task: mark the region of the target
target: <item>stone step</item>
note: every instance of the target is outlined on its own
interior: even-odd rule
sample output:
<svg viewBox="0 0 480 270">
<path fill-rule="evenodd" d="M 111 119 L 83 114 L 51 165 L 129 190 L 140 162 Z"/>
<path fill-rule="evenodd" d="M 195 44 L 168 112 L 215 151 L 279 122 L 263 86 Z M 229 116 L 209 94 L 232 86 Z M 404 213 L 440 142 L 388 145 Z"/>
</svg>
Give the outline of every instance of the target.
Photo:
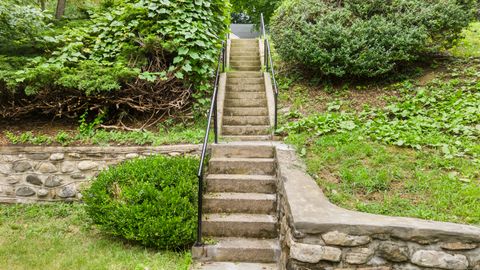
<svg viewBox="0 0 480 270">
<path fill-rule="evenodd" d="M 206 188 L 207 192 L 234 192 L 238 193 L 245 192 L 245 193 L 250 192 L 263 193 L 272 194 L 276 192 L 276 179 L 274 176 L 266 175 L 243 175 L 221 174 L 209 174 L 206 178 Z"/>
<path fill-rule="evenodd" d="M 258 45 L 259 40 L 257 39 L 231 39 L 231 42 L 232 44 L 243 43 L 241 44 L 246 43 L 257 43 Z"/>
<path fill-rule="evenodd" d="M 249 78 L 247 79 L 254 78 L 263 78 L 263 73 L 261 72 L 237 72 L 233 71 L 227 73 L 227 78 L 244 78 L 242 79 Z"/>
<path fill-rule="evenodd" d="M 226 125 L 269 125 L 269 117 L 267 116 L 225 116 L 224 114 L 223 119 L 223 124 Z"/>
<path fill-rule="evenodd" d="M 258 56 L 232 56 L 231 58 L 230 56 L 230 61 L 260 61 L 260 57 Z"/>
<path fill-rule="evenodd" d="M 233 54 L 244 54 L 255 53 L 259 53 L 259 48 L 257 44 L 257 46 L 251 45 L 239 46 L 241 45 L 234 45 L 230 48 L 230 52 Z"/>
<path fill-rule="evenodd" d="M 265 93 L 265 87 L 262 82 L 262 84 L 231 84 L 226 86 L 227 93 L 230 92 L 261 92 Z"/>
<path fill-rule="evenodd" d="M 204 195 L 203 204 L 203 209 L 205 213 L 237 213 L 260 214 L 271 214 L 275 212 L 276 208 L 276 195 L 271 194 L 253 193 L 209 193 Z"/>
<path fill-rule="evenodd" d="M 229 238 L 213 238 L 214 244 L 197 247 L 192 247 L 192 257 L 201 261 L 223 261 L 246 262 L 254 262 L 273 263 L 277 262 L 280 257 L 280 246 L 277 239 L 265 239 L 243 238 Z"/>
<path fill-rule="evenodd" d="M 272 140 L 272 136 L 270 135 L 223 135 L 222 137 L 223 141 L 227 142 L 242 141 L 268 141 Z"/>
<path fill-rule="evenodd" d="M 274 158 L 274 149 L 272 145 L 266 144 L 215 144 L 211 146 L 211 156 L 214 158 Z"/>
<path fill-rule="evenodd" d="M 279 269 L 276 264 L 270 263 L 249 263 L 229 262 L 200 262 L 202 263 L 197 263 L 192 266 L 191 270 L 275 270 Z"/>
<path fill-rule="evenodd" d="M 239 85 L 237 84 L 245 85 L 249 85 L 247 84 L 254 85 L 264 85 L 264 79 L 262 78 L 247 78 L 249 79 L 241 78 L 228 78 L 227 81 L 227 86 L 234 85 Z"/>
<path fill-rule="evenodd" d="M 244 57 L 260 57 L 260 55 L 259 51 L 239 51 L 235 50 L 237 51 L 231 51 L 230 54 L 231 59 L 235 57 L 243 56 Z"/>
<path fill-rule="evenodd" d="M 255 60 L 250 60 L 246 61 L 242 60 L 232 60 L 230 61 L 230 65 L 233 67 L 238 66 L 236 67 L 251 66 L 259 66 L 259 68 L 261 64 L 259 59 Z"/>
<path fill-rule="evenodd" d="M 256 66 L 239 66 L 231 65 L 232 69 L 239 71 L 257 71 L 261 70 L 261 66 L 260 65 Z"/>
<path fill-rule="evenodd" d="M 235 99 L 225 98 L 224 104 L 226 104 L 223 106 L 230 107 L 265 107 L 267 106 L 267 102 L 266 98 L 256 99 Z"/>
<path fill-rule="evenodd" d="M 222 213 L 218 214 L 214 213 L 215 214 L 204 214 L 202 224 L 202 231 L 204 236 L 209 237 L 236 237 L 259 238 L 273 238 L 277 236 L 277 219 L 275 216 L 264 214 L 230 214 Z"/>
<path fill-rule="evenodd" d="M 257 44 L 235 44 L 230 47 L 231 52 L 258 52 L 259 50 L 259 45 Z"/>
<path fill-rule="evenodd" d="M 220 158 L 212 157 L 209 162 L 209 166 L 208 170 L 209 174 L 233 174 L 256 175 L 273 175 L 275 172 L 274 158 Z"/>
<path fill-rule="evenodd" d="M 232 91 L 227 91 L 226 98 L 231 99 L 265 99 L 266 97 L 266 96 L 265 92 L 250 92 Z"/>
<path fill-rule="evenodd" d="M 227 135 L 267 135 L 271 134 L 270 129 L 271 128 L 269 125 L 261 126 L 260 125 L 254 126 L 249 125 L 235 126 L 223 125 L 222 130 L 222 134 Z"/>
<path fill-rule="evenodd" d="M 262 106 L 263 107 L 224 107 L 224 117 L 229 116 L 268 116 L 268 110 L 266 107 Z"/>
</svg>

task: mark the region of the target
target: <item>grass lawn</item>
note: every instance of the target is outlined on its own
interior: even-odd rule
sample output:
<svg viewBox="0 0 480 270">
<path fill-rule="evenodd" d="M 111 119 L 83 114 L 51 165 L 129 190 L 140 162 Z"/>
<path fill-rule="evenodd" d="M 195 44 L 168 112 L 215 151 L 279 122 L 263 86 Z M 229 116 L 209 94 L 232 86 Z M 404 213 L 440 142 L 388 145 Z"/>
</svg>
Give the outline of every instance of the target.
<svg viewBox="0 0 480 270">
<path fill-rule="evenodd" d="M 362 134 L 356 133 L 345 133 L 324 135 L 317 139 L 311 141 L 309 133 L 290 135 L 286 142 L 296 145 L 298 149 L 305 149 L 304 154 L 309 174 L 313 176 L 328 198 L 334 203 L 345 208 L 371 213 L 396 216 L 404 216 L 451 222 L 475 224 L 480 225 L 480 186 L 478 165 L 467 159 L 459 158 L 446 158 L 434 151 L 423 151 L 386 145 L 362 138 Z"/>
<path fill-rule="evenodd" d="M 416 74 L 394 81 L 361 82 L 349 81 L 317 83 L 309 79 L 296 78 L 290 74 L 279 78 L 282 93 L 280 97 L 282 115 L 280 115 L 281 131 L 287 143 L 293 144 L 305 160 L 308 170 L 331 201 L 339 206 L 359 211 L 386 215 L 415 217 L 434 220 L 480 225 L 480 57 L 480 46 L 474 45 L 480 41 L 480 23 L 474 23 L 469 30 L 465 30 L 466 36 L 452 52 L 453 56 L 447 59 L 437 59 L 432 66 L 418 68 Z"/>
<path fill-rule="evenodd" d="M 180 252 L 160 251 L 146 248 L 109 237 L 96 230 L 90 222 L 82 204 L 52 204 L 50 205 L 0 205 L 0 268 L 12 270 L 57 269 L 126 269 L 130 270 L 159 269 L 188 269 L 191 260 L 189 252 Z"/>
</svg>

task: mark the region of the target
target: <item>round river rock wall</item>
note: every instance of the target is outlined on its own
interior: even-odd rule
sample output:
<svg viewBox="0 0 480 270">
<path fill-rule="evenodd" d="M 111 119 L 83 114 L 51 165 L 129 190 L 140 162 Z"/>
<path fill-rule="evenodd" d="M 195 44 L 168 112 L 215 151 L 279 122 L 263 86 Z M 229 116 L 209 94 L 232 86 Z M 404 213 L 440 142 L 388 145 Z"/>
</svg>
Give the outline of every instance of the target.
<svg viewBox="0 0 480 270">
<path fill-rule="evenodd" d="M 105 169 L 109 166 L 117 164 L 125 160 L 144 157 L 156 154 L 161 154 L 173 156 L 189 154 L 195 155 L 199 153 L 200 149 L 198 145 L 169 145 L 154 147 L 31 147 L 1 146 L 0 151 L 0 203 L 18 203 L 64 201 L 71 201 L 81 199 L 82 186 L 96 176 L 100 171 Z"/>
</svg>

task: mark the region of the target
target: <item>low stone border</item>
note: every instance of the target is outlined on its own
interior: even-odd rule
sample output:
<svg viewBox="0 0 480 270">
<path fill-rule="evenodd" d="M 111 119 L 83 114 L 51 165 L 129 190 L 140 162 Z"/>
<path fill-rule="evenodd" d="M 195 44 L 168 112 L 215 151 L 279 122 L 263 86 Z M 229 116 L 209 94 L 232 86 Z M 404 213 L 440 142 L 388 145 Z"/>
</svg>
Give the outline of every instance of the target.
<svg viewBox="0 0 480 270">
<path fill-rule="evenodd" d="M 80 199 L 81 195 L 78 191 L 82 185 L 98 174 L 102 170 L 125 160 L 155 154 L 162 154 L 172 156 L 190 154 L 198 155 L 201 149 L 199 145 L 167 145 L 155 147 L 133 147 L 129 146 L 107 147 L 53 147 L 31 146 L 26 147 L 16 146 L 1 146 L 0 151 L 0 203 L 17 203 L 63 201 L 69 201 Z"/>
<path fill-rule="evenodd" d="M 289 269 L 365 269 L 386 270 L 390 269 L 411 270 L 430 268 L 463 270 L 468 269 L 480 270 L 480 227 L 449 223 L 429 221 L 411 218 L 390 217 L 345 210 L 330 203 L 316 183 L 306 172 L 306 168 L 292 149 L 279 143 L 276 148 L 277 167 L 279 180 L 279 199 L 282 254 L 280 265 Z"/>
</svg>

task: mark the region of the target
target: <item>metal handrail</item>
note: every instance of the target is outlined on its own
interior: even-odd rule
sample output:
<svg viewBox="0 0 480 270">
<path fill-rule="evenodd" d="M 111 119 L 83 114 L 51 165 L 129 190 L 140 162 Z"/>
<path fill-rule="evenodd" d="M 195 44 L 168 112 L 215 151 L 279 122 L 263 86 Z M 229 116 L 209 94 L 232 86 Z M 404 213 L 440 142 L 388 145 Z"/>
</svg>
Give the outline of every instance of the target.
<svg viewBox="0 0 480 270">
<path fill-rule="evenodd" d="M 264 41 L 264 61 L 267 73 L 270 67 L 270 71 L 272 78 L 272 84 L 274 92 L 274 102 L 275 106 L 274 123 L 274 130 L 276 131 L 277 129 L 278 117 L 277 118 L 278 106 L 278 93 L 279 95 L 278 87 L 275 76 L 275 72 L 273 63 L 273 59 L 272 57 L 270 44 L 268 38 L 266 34 L 264 18 L 263 13 L 260 15 L 261 33 L 262 37 Z"/>
<path fill-rule="evenodd" d="M 208 147 L 208 141 L 210 133 L 212 117 L 213 115 L 214 125 L 214 139 L 215 143 L 218 143 L 218 129 L 217 125 L 218 121 L 217 117 L 217 96 L 219 84 L 220 71 L 225 72 L 225 63 L 226 59 L 225 54 L 225 41 L 222 41 L 222 46 L 221 51 L 218 58 L 218 62 L 216 71 L 216 75 L 213 94 L 211 99 L 211 103 L 208 115 L 206 131 L 203 143 L 199 167 L 197 175 L 199 181 L 198 190 L 198 210 L 197 233 L 197 240 L 194 246 L 199 246 L 203 245 L 202 240 L 202 234 L 203 194 L 204 170 L 207 147 Z"/>
</svg>

